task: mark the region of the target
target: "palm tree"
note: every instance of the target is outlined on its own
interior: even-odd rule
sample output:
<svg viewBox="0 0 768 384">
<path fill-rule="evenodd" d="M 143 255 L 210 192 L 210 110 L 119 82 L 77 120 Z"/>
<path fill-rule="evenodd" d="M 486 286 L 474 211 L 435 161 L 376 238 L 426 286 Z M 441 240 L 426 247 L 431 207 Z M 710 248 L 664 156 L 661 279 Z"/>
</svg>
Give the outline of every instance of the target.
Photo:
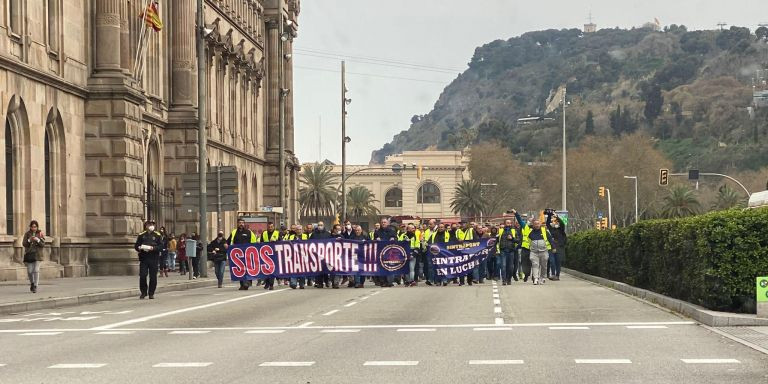
<svg viewBox="0 0 768 384">
<path fill-rule="evenodd" d="M 695 192 L 686 186 L 682 185 L 680 186 L 672 187 L 668 196 L 665 197 L 663 201 L 663 205 L 661 213 L 662 217 L 673 218 L 685 217 L 695 215 L 701 210 L 701 205 L 694 193 Z"/>
<path fill-rule="evenodd" d="M 486 205 L 481 194 L 481 184 L 475 180 L 463 180 L 460 184 L 456 186 L 454 197 L 451 202 L 450 205 L 454 213 L 459 214 L 463 217 L 470 217 L 474 218 L 480 215 L 484 210 Z"/>
<path fill-rule="evenodd" d="M 374 194 L 364 186 L 356 186 L 347 191 L 347 215 L 354 217 L 358 223 L 361 216 L 368 216 L 366 217 L 376 216 L 379 214 L 379 210 L 376 206 L 377 201 Z"/>
<path fill-rule="evenodd" d="M 320 221 L 320 216 L 329 216 L 333 214 L 334 210 L 335 202 L 337 198 L 337 190 L 335 186 L 337 182 L 337 177 L 331 173 L 331 167 L 318 163 L 305 166 L 300 178 L 299 199 L 302 216 L 309 216 L 314 214 L 316 221 Z"/>
<path fill-rule="evenodd" d="M 715 201 L 712 205 L 712 210 L 725 210 L 733 208 L 741 208 L 745 206 L 745 201 L 739 195 L 736 191 L 726 185 L 724 185 L 719 188 L 717 196 Z"/>
</svg>

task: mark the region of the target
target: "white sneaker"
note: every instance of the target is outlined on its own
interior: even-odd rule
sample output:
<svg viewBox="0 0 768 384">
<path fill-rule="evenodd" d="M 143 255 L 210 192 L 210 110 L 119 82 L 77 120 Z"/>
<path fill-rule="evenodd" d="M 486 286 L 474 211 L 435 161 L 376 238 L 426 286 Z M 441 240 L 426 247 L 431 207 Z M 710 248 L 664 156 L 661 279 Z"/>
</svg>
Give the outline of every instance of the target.
<svg viewBox="0 0 768 384">
<path fill-rule="evenodd" d="M 539 283 L 538 279 L 535 279 L 534 277 L 533 281 L 533 285 L 539 285 Z"/>
<path fill-rule="evenodd" d="M 541 279 L 541 284 L 544 284 L 546 281 L 546 279 Z"/>
</svg>

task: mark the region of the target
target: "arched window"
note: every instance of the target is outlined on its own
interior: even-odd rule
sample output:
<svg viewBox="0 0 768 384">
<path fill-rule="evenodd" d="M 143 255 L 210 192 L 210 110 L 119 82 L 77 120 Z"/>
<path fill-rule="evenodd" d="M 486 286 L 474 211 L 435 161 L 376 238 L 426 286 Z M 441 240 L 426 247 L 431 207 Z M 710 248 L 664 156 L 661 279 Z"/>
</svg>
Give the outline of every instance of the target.
<svg viewBox="0 0 768 384">
<path fill-rule="evenodd" d="M 50 135 L 46 130 L 44 140 L 44 180 L 45 196 L 44 200 L 45 208 L 45 230 L 47 234 L 51 235 L 53 234 L 52 211 L 52 205 L 51 205 L 53 190 L 53 184 L 51 166 L 51 159 L 52 155 L 51 150 Z"/>
<path fill-rule="evenodd" d="M 14 159 L 13 140 L 10 121 L 6 117 L 5 128 L 5 194 L 6 218 L 6 233 L 12 235 L 14 234 L 14 214 L 13 210 L 14 204 Z"/>
<path fill-rule="evenodd" d="M 417 204 L 436 204 L 441 202 L 440 189 L 435 183 L 431 182 L 426 182 L 418 189 L 417 200 Z"/>
<path fill-rule="evenodd" d="M 398 208 L 403 206 L 402 199 L 402 189 L 396 187 L 387 191 L 385 195 L 385 208 L 389 208 L 393 207 Z"/>
</svg>

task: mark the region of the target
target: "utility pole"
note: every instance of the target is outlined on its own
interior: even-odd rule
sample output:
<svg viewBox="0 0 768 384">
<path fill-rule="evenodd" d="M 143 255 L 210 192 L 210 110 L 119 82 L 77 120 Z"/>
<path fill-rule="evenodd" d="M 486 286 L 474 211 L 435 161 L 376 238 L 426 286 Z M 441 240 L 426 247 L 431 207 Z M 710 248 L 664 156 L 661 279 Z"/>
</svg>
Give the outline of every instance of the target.
<svg viewBox="0 0 768 384">
<path fill-rule="evenodd" d="M 198 149 L 199 157 L 198 161 L 199 183 L 199 241 L 203 246 L 203 252 L 199 255 L 201 277 L 207 277 L 207 254 L 206 250 L 207 228 L 207 154 L 206 113 L 205 115 L 207 98 L 206 91 L 206 55 L 204 37 L 205 39 L 205 28 L 203 8 L 203 0 L 197 0 L 197 29 L 196 33 L 198 78 Z"/>
<path fill-rule="evenodd" d="M 280 0 L 278 10 L 278 33 L 279 37 L 277 50 L 278 58 L 278 76 L 279 98 L 279 133 L 278 137 L 279 143 L 279 203 L 283 210 L 281 217 L 281 226 L 284 222 L 287 209 L 285 202 L 285 131 L 285 101 L 288 91 L 284 87 L 284 47 L 283 45 L 287 38 L 284 34 L 283 5 L 283 0 Z"/>
<path fill-rule="evenodd" d="M 341 61 L 341 66 L 341 135 L 342 157 L 342 172 L 341 195 L 342 203 L 341 201 L 342 219 L 342 223 L 346 221 L 347 217 L 346 196 L 346 141 L 347 143 L 346 134 L 346 116 L 347 114 L 346 109 L 347 101 L 346 94 L 347 92 L 345 76 L 345 61 Z"/>
<path fill-rule="evenodd" d="M 566 96 L 567 90 L 564 85 L 563 92 L 563 116 L 562 149 L 562 210 L 567 212 L 567 206 L 566 201 L 567 191 L 566 176 L 567 178 L 566 159 L 566 148 L 567 144 L 566 137 Z"/>
</svg>

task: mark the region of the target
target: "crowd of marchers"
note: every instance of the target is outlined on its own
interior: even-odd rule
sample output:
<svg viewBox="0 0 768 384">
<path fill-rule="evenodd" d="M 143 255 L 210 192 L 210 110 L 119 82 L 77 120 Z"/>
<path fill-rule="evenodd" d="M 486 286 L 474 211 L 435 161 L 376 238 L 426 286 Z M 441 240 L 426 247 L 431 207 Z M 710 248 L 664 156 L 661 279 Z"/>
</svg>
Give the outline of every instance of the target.
<svg viewBox="0 0 768 384">
<path fill-rule="evenodd" d="M 328 227 L 322 221 L 304 226 L 298 224 L 278 229 L 271 221 L 263 231 L 250 230 L 243 219 L 239 219 L 235 228 L 228 232 L 218 231 L 217 236 L 207 244 L 208 260 L 213 262 L 219 289 L 223 286 L 227 263 L 227 249 L 230 245 L 264 243 L 282 241 L 297 242 L 309 240 L 341 238 L 360 241 L 381 240 L 409 242 L 411 253 L 408 257 L 408 273 L 400 276 L 374 277 L 336 275 L 332 273 L 306 278 L 277 279 L 272 277 L 256 281 L 256 285 L 272 291 L 276 284 L 288 285 L 294 289 L 303 289 L 307 286 L 318 288 L 363 288 L 367 281 L 383 288 L 397 285 L 415 286 L 422 282 L 428 286 L 471 285 L 489 280 L 501 281 L 503 286 L 521 280 L 537 285 L 544 284 L 548 279 L 559 281 L 561 264 L 564 259 L 567 239 L 565 223 L 552 209 L 544 211 L 545 220 L 530 218 L 511 209 L 510 216 L 500 225 L 466 222 L 447 224 L 432 220 L 420 225 L 391 222 L 384 218 L 366 233 L 361 226 L 348 221 Z M 178 266 L 181 274 L 190 273 L 186 268 L 190 268 L 194 279 L 200 275 L 200 257 L 203 250 L 202 242 L 196 241 L 194 250 L 186 249 L 188 236 L 184 233 L 177 239 L 173 234 L 167 235 L 163 227 L 156 231 L 154 220 L 145 222 L 145 230 L 137 238 L 135 248 L 139 254 L 141 298 L 153 299 L 158 276 L 166 276 Z M 438 273 L 427 250 L 430 245 L 469 241 L 492 237 L 497 239 L 493 255 L 484 260 L 468 274 L 459 278 L 448 279 Z M 251 280 L 241 280 L 239 290 L 248 290 L 255 283 Z M 194 232 L 188 238 L 200 240 Z"/>
</svg>

